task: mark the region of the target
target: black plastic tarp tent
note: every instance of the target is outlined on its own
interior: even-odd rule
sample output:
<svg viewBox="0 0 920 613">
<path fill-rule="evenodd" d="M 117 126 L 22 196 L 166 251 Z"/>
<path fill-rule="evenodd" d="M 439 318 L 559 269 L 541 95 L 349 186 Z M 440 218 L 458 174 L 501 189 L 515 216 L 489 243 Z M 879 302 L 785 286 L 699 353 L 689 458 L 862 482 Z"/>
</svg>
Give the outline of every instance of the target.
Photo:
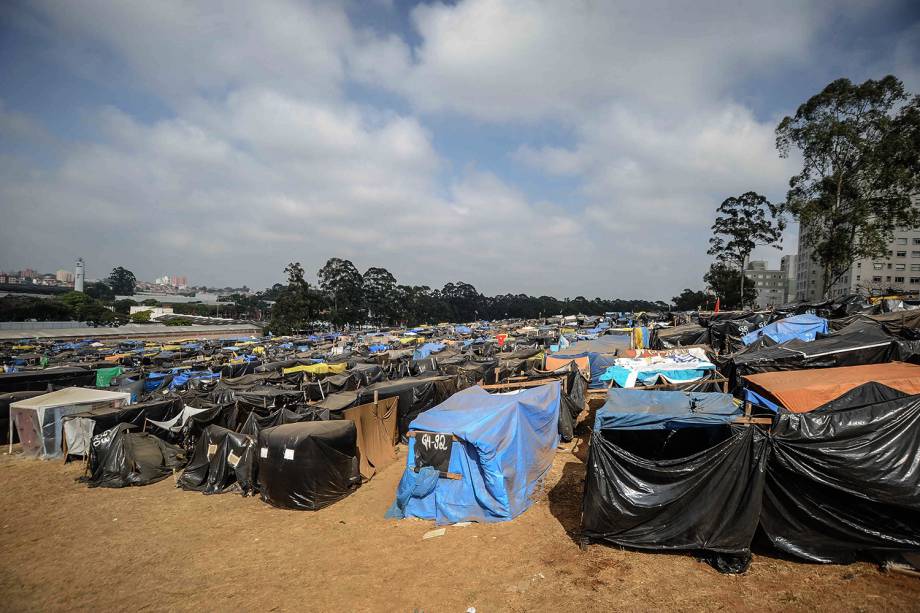
<svg viewBox="0 0 920 613">
<path fill-rule="evenodd" d="M 355 423 L 348 420 L 338 420 L 287 424 L 263 430 L 259 433 L 257 466 L 259 492 L 263 500 L 276 507 L 301 510 L 317 510 L 332 504 L 346 496 L 361 483 L 357 450 L 357 433 Z"/>
<path fill-rule="evenodd" d="M 180 448 L 168 444 L 148 433 L 131 431 L 135 427 L 129 424 L 119 424 L 114 427 L 93 437 L 90 450 L 89 463 L 90 476 L 81 479 L 91 487 L 102 487 L 117 488 L 138 485 L 146 485 L 162 480 L 184 465 L 185 461 L 184 451 Z"/>
<path fill-rule="evenodd" d="M 766 437 L 756 428 L 729 425 L 739 415 L 730 395 L 612 389 L 606 405 L 598 410 L 590 446 L 583 504 L 582 536 L 586 539 L 642 549 L 703 551 L 720 571 L 742 572 L 750 561 L 750 544 L 758 525 L 767 451 Z"/>
<path fill-rule="evenodd" d="M 177 485 L 186 490 L 200 491 L 206 494 L 222 493 L 233 490 L 241 491 L 244 496 L 252 492 L 254 484 L 253 476 L 255 452 L 255 438 L 249 434 L 237 433 L 217 425 L 206 426 L 197 441 L 195 451 L 191 461 L 179 479 Z"/>
<path fill-rule="evenodd" d="M 772 451 L 768 465 L 761 524 L 770 541 L 780 550 L 816 562 L 848 563 L 861 558 L 888 559 L 904 552 L 920 552 L 920 395 L 909 396 L 876 383 L 868 383 L 810 413 L 781 415 L 776 422 L 771 439 Z"/>
</svg>

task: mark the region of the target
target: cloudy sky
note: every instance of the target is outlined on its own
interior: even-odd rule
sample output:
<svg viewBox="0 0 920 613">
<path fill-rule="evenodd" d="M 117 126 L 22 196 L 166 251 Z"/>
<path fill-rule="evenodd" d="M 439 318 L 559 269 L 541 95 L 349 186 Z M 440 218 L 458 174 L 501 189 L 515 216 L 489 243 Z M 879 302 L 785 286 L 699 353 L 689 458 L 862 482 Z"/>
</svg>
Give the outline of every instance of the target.
<svg viewBox="0 0 920 613">
<path fill-rule="evenodd" d="M 796 162 L 776 156 L 773 131 L 780 118 L 836 77 L 864 80 L 893 73 L 920 93 L 920 6 L 915 2 L 787 2 L 659 2 L 475 0 L 445 3 L 361 2 L 151 2 L 39 0 L 1 3 L 0 16 L 0 269 L 57 270 L 83 255 L 91 278 L 122 264 L 142 278 L 185 273 L 192 283 L 262 287 L 280 280 L 287 261 L 300 260 L 311 277 L 329 256 L 349 258 L 360 268 L 385 266 L 402 282 L 440 286 L 446 281 L 465 280 L 486 293 L 522 292 L 564 296 L 670 298 L 683 287 L 701 287 L 714 208 L 725 198 L 751 189 L 780 200 Z M 794 230 L 783 252 L 795 252 Z M 764 252 L 777 264 L 780 251 Z"/>
</svg>

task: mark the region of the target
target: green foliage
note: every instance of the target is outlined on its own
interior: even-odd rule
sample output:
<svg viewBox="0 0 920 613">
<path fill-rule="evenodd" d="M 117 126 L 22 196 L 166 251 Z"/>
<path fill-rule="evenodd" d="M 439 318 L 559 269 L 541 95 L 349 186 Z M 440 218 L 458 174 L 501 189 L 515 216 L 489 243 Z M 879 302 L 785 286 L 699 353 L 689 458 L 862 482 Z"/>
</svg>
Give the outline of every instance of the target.
<svg viewBox="0 0 920 613">
<path fill-rule="evenodd" d="M 703 291 L 686 288 L 682 291 L 680 295 L 672 298 L 672 302 L 676 311 L 684 311 L 707 310 L 712 308 L 714 304 L 714 298 L 710 295 Z"/>
<path fill-rule="evenodd" d="M 340 325 L 346 323 L 356 322 L 364 319 L 363 304 L 363 278 L 351 261 L 338 258 L 330 258 L 317 274 L 320 287 L 326 294 L 331 303 L 332 308 L 330 320 L 334 323 Z"/>
<path fill-rule="evenodd" d="M 151 311 L 147 310 L 136 312 L 130 315 L 131 322 L 136 323 L 146 323 L 150 321 L 151 317 Z"/>
<path fill-rule="evenodd" d="M 106 283 L 100 282 L 94 283 L 86 283 L 84 289 L 84 293 L 88 296 L 94 299 L 106 302 L 115 300 L 115 292 Z"/>
<path fill-rule="evenodd" d="M 170 327 L 181 326 L 192 325 L 192 321 L 187 319 L 178 318 L 176 319 L 172 319 L 166 322 L 165 321 L 165 325 Z"/>
<path fill-rule="evenodd" d="M 113 305 L 116 312 L 121 314 L 128 315 L 130 312 L 130 306 L 137 306 L 137 302 L 131 299 L 116 300 Z"/>
<path fill-rule="evenodd" d="M 136 279 L 134 273 L 120 266 L 113 269 L 108 279 L 108 284 L 116 295 L 134 295 L 136 286 Z"/>
<path fill-rule="evenodd" d="M 367 309 L 368 320 L 379 323 L 388 323 L 397 319 L 399 307 L 395 290 L 397 285 L 395 277 L 384 268 L 371 267 L 364 274 L 362 278 L 363 303 Z"/>
<path fill-rule="evenodd" d="M 911 98 L 897 78 L 890 76 L 857 84 L 839 78 L 800 106 L 794 116 L 786 116 L 776 129 L 776 144 L 782 158 L 795 148 L 802 154 L 803 166 L 801 172 L 790 179 L 786 206 L 799 222 L 802 235 L 813 248 L 813 258 L 823 268 L 825 296 L 836 280 L 846 273 L 856 259 L 883 256 L 896 228 L 920 226 L 920 213 L 910 202 L 920 187 L 920 96 Z"/>
<path fill-rule="evenodd" d="M 309 328 L 312 322 L 319 319 L 321 311 L 325 305 L 325 299 L 322 293 L 310 287 L 304 278 L 304 271 L 299 262 L 292 262 L 284 269 L 288 279 L 288 285 L 278 292 L 273 308 L 269 328 L 272 333 L 281 335 L 288 334 Z"/>
<path fill-rule="evenodd" d="M 703 278 L 710 290 L 721 299 L 720 304 L 721 308 L 725 310 L 742 309 L 741 292 L 741 280 L 742 272 L 722 262 L 713 263 Z M 757 293 L 755 287 L 745 286 L 744 291 L 744 304 L 750 304 L 756 300 Z"/>
</svg>

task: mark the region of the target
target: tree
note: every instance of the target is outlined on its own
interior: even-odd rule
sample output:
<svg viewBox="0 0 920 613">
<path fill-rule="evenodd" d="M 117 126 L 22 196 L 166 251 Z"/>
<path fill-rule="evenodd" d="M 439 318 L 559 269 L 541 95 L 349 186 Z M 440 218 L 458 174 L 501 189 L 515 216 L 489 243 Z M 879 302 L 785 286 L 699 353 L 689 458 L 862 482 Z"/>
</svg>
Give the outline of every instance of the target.
<svg viewBox="0 0 920 613">
<path fill-rule="evenodd" d="M 879 81 L 869 80 L 857 85 L 844 78 L 834 81 L 799 107 L 794 116 L 786 116 L 776 128 L 776 145 L 781 157 L 787 157 L 792 149 L 800 150 L 803 160 L 802 171 L 790 179 L 786 206 L 799 222 L 801 235 L 812 248 L 812 258 L 824 271 L 823 292 L 827 298 L 831 286 L 846 273 L 856 259 L 884 256 L 895 229 L 920 225 L 920 212 L 911 205 L 911 197 L 920 187 L 920 97 L 910 97 L 899 80 L 890 74 Z"/>
<path fill-rule="evenodd" d="M 131 322 L 136 323 L 146 323 L 150 321 L 152 311 L 148 310 L 142 310 L 134 313 L 130 315 Z"/>
<path fill-rule="evenodd" d="M 130 271 L 120 266 L 113 269 L 108 279 L 108 284 L 117 295 L 132 295 L 135 293 L 136 283 L 135 275 Z"/>
<path fill-rule="evenodd" d="M 755 287 L 743 287 L 739 282 L 738 278 L 743 273 L 722 262 L 713 263 L 703 278 L 709 288 L 720 300 L 721 307 L 725 309 L 743 308 L 743 304 L 749 304 L 756 299 L 757 293 Z M 744 301 L 741 300 L 741 291 L 744 291 Z"/>
<path fill-rule="evenodd" d="M 703 291 L 695 291 L 688 288 L 682 291 L 680 295 L 672 298 L 672 302 L 676 311 L 693 311 L 707 308 L 714 302 L 710 295 Z"/>
<path fill-rule="evenodd" d="M 368 318 L 373 321 L 380 322 L 389 322 L 397 317 L 396 286 L 396 278 L 384 268 L 371 267 L 364 274 L 362 278 L 362 288 L 364 299 L 364 304 L 368 311 Z"/>
<path fill-rule="evenodd" d="M 332 304 L 332 321 L 337 324 L 354 323 L 362 318 L 363 302 L 362 277 L 352 262 L 338 258 L 330 258 L 318 272 L 318 278 L 321 289 L 326 293 Z"/>
<path fill-rule="evenodd" d="M 123 299 L 115 301 L 113 305 L 116 312 L 126 315 L 130 314 L 130 307 L 138 304 L 137 302 L 131 299 Z"/>
<path fill-rule="evenodd" d="M 289 334 L 305 329 L 310 326 L 317 317 L 324 304 L 322 295 L 310 287 L 304 278 L 304 270 L 299 262 L 292 262 L 283 270 L 288 278 L 288 284 L 278 293 L 272 310 L 269 328 L 274 334 Z"/>
<path fill-rule="evenodd" d="M 737 265 L 739 270 L 740 295 L 747 295 L 744 291 L 744 268 L 752 251 L 759 245 L 770 245 L 780 249 L 782 233 L 785 228 L 782 207 L 770 203 L 768 199 L 751 190 L 737 197 L 731 197 L 724 200 L 717 210 L 718 215 L 712 227 L 713 235 L 710 239 L 710 247 L 707 253 L 715 255 L 720 262 Z"/>
<path fill-rule="evenodd" d="M 85 285 L 84 292 L 86 295 L 94 299 L 104 301 L 111 301 L 115 299 L 115 293 L 110 286 L 102 282 L 98 282 L 94 283 L 89 283 Z"/>
</svg>

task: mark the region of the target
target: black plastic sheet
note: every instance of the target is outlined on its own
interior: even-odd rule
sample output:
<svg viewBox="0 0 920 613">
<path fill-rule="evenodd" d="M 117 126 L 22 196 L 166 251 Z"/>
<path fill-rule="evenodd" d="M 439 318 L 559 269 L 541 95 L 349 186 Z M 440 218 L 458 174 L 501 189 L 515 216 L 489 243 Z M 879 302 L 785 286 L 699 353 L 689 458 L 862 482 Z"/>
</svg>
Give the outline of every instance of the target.
<svg viewBox="0 0 920 613">
<path fill-rule="evenodd" d="M 592 434 L 583 502 L 582 537 L 640 549 L 701 551 L 723 572 L 745 571 L 750 559 L 750 545 L 758 524 L 767 453 L 766 437 L 755 428 L 721 426 L 669 430 L 623 431 L 599 430 Z"/>
<path fill-rule="evenodd" d="M 148 433 L 130 431 L 134 427 L 127 424 L 119 424 L 113 428 L 92 437 L 89 458 L 89 476 L 80 479 L 91 487 L 101 487 L 116 488 L 146 485 L 157 482 L 169 476 L 184 465 L 186 460 L 184 452 L 181 448 L 168 444 Z"/>
<path fill-rule="evenodd" d="M 782 415 L 778 418 L 771 441 L 772 452 L 768 467 L 761 524 L 770 541 L 779 549 L 805 559 L 818 562 L 848 563 L 862 558 L 891 559 L 904 552 L 920 552 L 920 395 L 908 396 L 870 382 L 812 413 Z"/>
<path fill-rule="evenodd" d="M 253 491 L 254 483 L 255 438 L 249 434 L 237 433 L 216 425 L 209 425 L 203 431 L 196 444 L 194 455 L 178 481 L 178 486 L 185 490 L 200 491 L 205 494 L 214 494 L 237 490 L 245 496 Z"/>
<path fill-rule="evenodd" d="M 357 434 L 354 422 L 346 420 L 287 424 L 263 430 L 259 433 L 257 466 L 259 491 L 263 500 L 276 507 L 300 510 L 317 510 L 330 505 L 345 497 L 361 483 L 357 453 Z"/>
</svg>

